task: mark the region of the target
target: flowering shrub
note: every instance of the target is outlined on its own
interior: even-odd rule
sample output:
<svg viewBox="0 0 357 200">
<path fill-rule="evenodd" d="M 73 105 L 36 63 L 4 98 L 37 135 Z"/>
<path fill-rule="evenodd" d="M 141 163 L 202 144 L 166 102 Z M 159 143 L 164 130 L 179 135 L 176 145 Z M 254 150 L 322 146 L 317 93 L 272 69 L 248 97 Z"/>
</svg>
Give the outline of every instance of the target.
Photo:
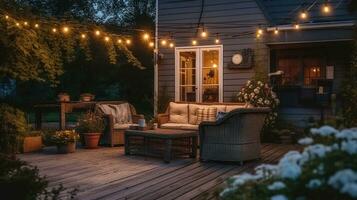
<svg viewBox="0 0 357 200">
<path fill-rule="evenodd" d="M 75 142 L 79 139 L 79 135 L 74 131 L 76 130 L 64 130 L 62 131 L 56 131 L 54 135 L 52 137 L 52 142 L 56 145 L 66 145 L 66 144 Z"/>
<path fill-rule="evenodd" d="M 268 107 L 272 109 L 272 111 L 267 117 L 265 123 L 265 128 L 270 127 L 275 123 L 277 116 L 277 114 L 276 109 L 280 102 L 276 95 L 272 90 L 268 84 L 261 81 L 251 80 L 249 80 L 244 87 L 243 86 L 239 92 L 238 91 L 237 100 L 240 102 L 244 102 L 249 104 L 255 107 Z"/>
<path fill-rule="evenodd" d="M 328 126 L 324 126 L 317 129 L 311 129 L 312 137 L 301 139 L 299 143 L 306 146 L 302 152 L 295 151 L 291 151 L 284 155 L 277 165 L 264 164 L 255 168 L 255 174 L 250 174 L 246 173 L 232 177 L 228 181 L 228 187 L 223 190 L 219 195 L 224 199 L 267 199 L 276 200 L 299 199 L 328 199 L 332 200 L 343 199 L 357 199 L 357 129 L 347 129 L 340 131 Z"/>
<path fill-rule="evenodd" d="M 76 128 L 77 132 L 82 133 L 99 133 L 103 132 L 105 124 L 103 119 L 102 116 L 96 115 L 96 114 L 92 112 L 88 112 L 80 117 L 78 121 L 78 124 Z"/>
</svg>

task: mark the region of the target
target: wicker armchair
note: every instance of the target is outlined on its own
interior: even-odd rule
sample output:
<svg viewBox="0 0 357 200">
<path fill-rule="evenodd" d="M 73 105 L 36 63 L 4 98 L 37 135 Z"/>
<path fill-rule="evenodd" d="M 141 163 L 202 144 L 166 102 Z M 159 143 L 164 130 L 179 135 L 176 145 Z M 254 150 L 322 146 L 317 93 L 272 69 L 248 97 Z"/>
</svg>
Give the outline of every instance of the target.
<svg viewBox="0 0 357 200">
<path fill-rule="evenodd" d="M 126 124 L 118 127 L 114 122 L 114 116 L 110 114 L 99 113 L 97 114 L 101 114 L 104 118 L 106 126 L 104 132 L 104 133 L 101 138 L 101 144 L 106 145 L 108 145 L 112 147 L 116 145 L 124 145 L 124 134 L 125 130 L 127 130 L 131 124 Z M 137 124 L 139 119 L 143 119 L 145 115 L 138 114 L 137 115 L 136 110 L 133 105 L 129 104 L 130 108 L 131 116 L 132 120 L 132 124 Z M 109 104 L 119 104 L 128 103 L 126 102 L 113 102 Z M 95 112 L 100 112 L 97 108 Z M 96 104 L 100 106 L 100 103 Z M 109 103 L 105 103 L 103 104 L 107 104 Z"/>
<path fill-rule="evenodd" d="M 203 122 L 199 125 L 200 143 L 200 159 L 204 161 L 206 160 L 225 161 L 237 161 L 242 163 L 243 161 L 256 159 L 260 158 L 260 133 L 263 126 L 266 115 L 270 112 L 270 108 L 245 108 L 243 109 L 236 109 L 230 112 L 221 119 L 215 122 Z"/>
</svg>

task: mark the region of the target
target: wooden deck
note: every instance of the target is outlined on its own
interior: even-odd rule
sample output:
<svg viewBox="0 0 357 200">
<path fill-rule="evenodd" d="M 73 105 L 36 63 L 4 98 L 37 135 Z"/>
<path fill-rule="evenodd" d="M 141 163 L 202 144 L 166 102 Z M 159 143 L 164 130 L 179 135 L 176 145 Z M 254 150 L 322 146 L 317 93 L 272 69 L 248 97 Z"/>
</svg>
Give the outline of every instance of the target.
<svg viewBox="0 0 357 200">
<path fill-rule="evenodd" d="M 157 199 L 214 199 L 214 193 L 217 189 L 229 177 L 233 175 L 252 170 L 252 168 L 262 162 L 267 163 L 274 163 L 285 153 L 290 150 L 297 149 L 297 146 L 262 144 L 262 160 L 258 161 L 247 162 L 243 166 L 233 163 L 205 162 L 201 162 L 191 159 L 181 159 L 175 160 L 169 164 L 165 164 L 162 160 L 153 158 L 147 158 L 139 156 L 124 156 L 124 147 L 108 148 L 102 148 L 94 150 L 79 149 L 76 153 L 64 155 L 55 154 L 54 148 L 49 148 L 40 153 L 36 153 L 19 155 L 20 159 L 27 161 L 31 164 L 37 166 L 40 170 L 41 175 L 45 175 L 50 182 L 49 186 L 52 187 L 62 184 L 67 189 L 78 188 L 77 199 L 138 199 L 142 200 Z M 61 196 L 65 199 L 67 196 L 64 194 Z"/>
</svg>

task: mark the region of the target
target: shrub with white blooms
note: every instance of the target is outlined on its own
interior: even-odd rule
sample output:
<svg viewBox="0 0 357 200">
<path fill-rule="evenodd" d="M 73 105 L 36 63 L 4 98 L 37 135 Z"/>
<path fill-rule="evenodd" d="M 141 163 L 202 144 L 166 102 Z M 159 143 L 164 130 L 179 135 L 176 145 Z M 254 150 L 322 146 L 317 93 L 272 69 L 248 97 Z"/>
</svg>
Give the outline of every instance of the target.
<svg viewBox="0 0 357 200">
<path fill-rule="evenodd" d="M 265 127 L 269 127 L 275 123 L 277 116 L 277 114 L 276 109 L 280 102 L 276 95 L 272 90 L 268 84 L 261 81 L 251 80 L 249 80 L 244 87 L 243 86 L 239 92 L 238 91 L 237 98 L 238 102 L 248 103 L 249 104 L 255 107 L 268 107 L 272 109 L 272 111 L 267 117 L 265 123 Z"/>
<path fill-rule="evenodd" d="M 255 173 L 251 174 L 247 173 L 231 177 L 227 182 L 227 187 L 220 192 L 221 199 L 242 199 L 246 200 L 253 199 L 266 199 L 277 200 L 300 199 L 304 200 L 315 199 L 327 199 L 331 200 L 348 199 L 357 199 L 357 129 L 347 129 L 340 131 L 328 126 L 322 126 L 324 127 L 311 129 L 311 137 L 301 139 L 299 143 L 306 146 L 302 152 L 295 151 L 291 151 L 284 155 L 276 165 L 264 164 L 255 168 Z"/>
</svg>

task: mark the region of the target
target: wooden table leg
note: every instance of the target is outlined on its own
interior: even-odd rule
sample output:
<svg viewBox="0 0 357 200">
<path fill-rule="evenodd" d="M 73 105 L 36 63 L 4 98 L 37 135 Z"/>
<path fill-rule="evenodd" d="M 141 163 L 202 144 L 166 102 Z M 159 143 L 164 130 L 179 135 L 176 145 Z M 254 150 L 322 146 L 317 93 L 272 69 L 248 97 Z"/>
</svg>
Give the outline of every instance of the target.
<svg viewBox="0 0 357 200">
<path fill-rule="evenodd" d="M 124 139 L 125 143 L 125 147 L 124 145 L 125 149 L 125 155 L 129 155 L 130 153 L 130 141 L 129 140 L 130 136 L 124 133 L 125 141 Z"/>
<path fill-rule="evenodd" d="M 66 112 L 65 103 L 60 103 L 59 118 L 59 129 L 61 130 L 65 130 L 66 126 L 66 115 L 65 110 Z"/>
<path fill-rule="evenodd" d="M 40 130 L 42 127 L 42 111 L 39 109 L 36 110 L 35 119 L 35 126 L 36 130 Z"/>
<path fill-rule="evenodd" d="M 172 140 L 170 139 L 165 139 L 165 145 L 164 156 L 164 160 L 166 163 L 170 163 L 171 159 L 172 149 Z"/>
<path fill-rule="evenodd" d="M 193 136 L 195 137 L 192 137 L 192 147 L 191 152 L 192 150 L 190 157 L 192 158 L 196 158 L 197 156 L 197 152 L 198 140 L 197 136 Z"/>
</svg>

